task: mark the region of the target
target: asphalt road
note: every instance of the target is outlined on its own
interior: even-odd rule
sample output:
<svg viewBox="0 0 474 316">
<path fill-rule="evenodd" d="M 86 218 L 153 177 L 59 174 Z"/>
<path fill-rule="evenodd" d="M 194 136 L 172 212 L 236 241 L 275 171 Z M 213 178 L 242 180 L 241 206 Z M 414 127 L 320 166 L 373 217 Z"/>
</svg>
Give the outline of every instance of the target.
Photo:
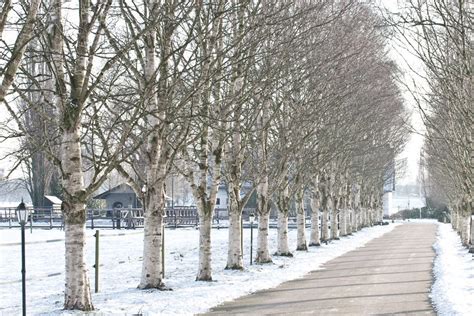
<svg viewBox="0 0 474 316">
<path fill-rule="evenodd" d="M 321 270 L 315 271 L 300 279 L 286 282 L 275 288 L 262 291 L 219 305 L 210 311 L 209 315 L 299 315 L 303 314 L 324 315 L 392 315 L 397 314 L 410 315 L 436 315 L 428 297 L 432 281 L 432 265 L 435 254 L 432 246 L 435 241 L 437 225 L 429 223 L 405 223 L 379 238 L 373 240 L 362 247 L 341 256 L 326 263 Z"/>
</svg>

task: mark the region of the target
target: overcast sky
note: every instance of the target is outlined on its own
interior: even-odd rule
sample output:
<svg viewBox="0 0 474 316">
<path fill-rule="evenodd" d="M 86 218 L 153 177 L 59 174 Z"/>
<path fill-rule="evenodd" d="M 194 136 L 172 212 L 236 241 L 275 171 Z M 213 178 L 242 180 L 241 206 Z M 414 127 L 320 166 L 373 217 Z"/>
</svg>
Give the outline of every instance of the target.
<svg viewBox="0 0 474 316">
<path fill-rule="evenodd" d="M 418 167 L 420 155 L 420 150 L 423 143 L 423 133 L 424 127 L 417 110 L 414 101 L 409 92 L 404 93 L 406 107 L 411 114 L 411 123 L 413 127 L 418 133 L 413 133 L 410 138 L 404 152 L 400 155 L 400 159 L 407 158 L 407 168 L 405 176 L 398 183 L 415 183 L 418 173 Z M 411 67 L 415 67 L 418 71 L 422 71 L 422 66 L 419 60 L 410 54 L 406 47 L 401 47 L 399 43 L 391 42 L 391 56 L 397 63 L 404 73 L 404 81 L 410 83 L 416 76 L 410 69 L 407 64 L 408 62 Z M 376 0 L 380 6 L 394 12 L 398 12 L 398 6 L 399 0 Z M 10 140 L 0 144 L 0 158 L 2 157 L 13 148 L 19 146 L 16 141 Z M 0 161 L 0 169 L 8 170 L 14 165 L 14 158 L 8 158 Z M 5 106 L 0 105 L 0 124 L 2 124 L 8 116 Z M 20 169 L 13 173 L 12 177 L 21 177 L 22 173 Z"/>
</svg>

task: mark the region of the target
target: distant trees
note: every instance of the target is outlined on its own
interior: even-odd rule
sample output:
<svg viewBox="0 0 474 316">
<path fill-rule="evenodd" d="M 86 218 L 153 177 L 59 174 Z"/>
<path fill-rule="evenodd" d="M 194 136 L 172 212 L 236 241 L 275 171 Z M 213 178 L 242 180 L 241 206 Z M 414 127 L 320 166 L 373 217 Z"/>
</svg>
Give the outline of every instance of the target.
<svg viewBox="0 0 474 316">
<path fill-rule="evenodd" d="M 416 98 L 426 127 L 426 138 L 422 162 L 428 173 L 426 183 L 430 188 L 428 194 L 438 199 L 444 198 L 450 209 L 453 228 L 459 232 L 463 244 L 468 246 L 473 244 L 471 232 L 471 217 L 474 213 L 473 203 L 474 165 L 474 148 L 473 139 L 474 135 L 473 80 L 473 55 L 474 51 L 473 40 L 473 4 L 469 1 L 451 1 L 433 0 L 428 2 L 407 1 L 407 7 L 398 20 L 400 34 L 407 38 L 406 42 L 413 43 L 414 39 L 418 45 L 413 45 L 412 50 L 423 63 L 426 72 L 425 83 L 427 93 Z"/>
</svg>

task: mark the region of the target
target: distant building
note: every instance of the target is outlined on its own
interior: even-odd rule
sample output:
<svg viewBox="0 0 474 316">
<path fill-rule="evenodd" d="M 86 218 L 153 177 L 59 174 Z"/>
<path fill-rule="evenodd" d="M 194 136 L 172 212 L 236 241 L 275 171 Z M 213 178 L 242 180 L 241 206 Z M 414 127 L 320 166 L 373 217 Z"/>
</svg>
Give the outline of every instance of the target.
<svg viewBox="0 0 474 316">
<path fill-rule="evenodd" d="M 133 190 L 130 185 L 123 183 L 92 198 L 94 199 L 106 201 L 106 209 L 114 209 L 129 208 L 129 207 L 136 208 L 141 208 L 142 206 L 137 196 Z"/>
<path fill-rule="evenodd" d="M 61 211 L 61 206 L 62 202 L 58 197 L 54 196 L 45 195 L 44 197 L 43 206 L 46 208 L 50 208 L 56 213 L 60 213 Z"/>
</svg>

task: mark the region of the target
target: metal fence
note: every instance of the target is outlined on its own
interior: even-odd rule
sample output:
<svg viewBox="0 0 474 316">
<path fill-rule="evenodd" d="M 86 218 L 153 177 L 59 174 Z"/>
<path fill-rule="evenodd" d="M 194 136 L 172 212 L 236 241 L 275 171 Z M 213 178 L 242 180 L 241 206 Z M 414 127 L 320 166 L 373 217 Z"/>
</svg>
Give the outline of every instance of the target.
<svg viewBox="0 0 474 316">
<path fill-rule="evenodd" d="M 87 209 L 86 226 L 88 228 L 134 229 L 143 227 L 144 223 L 144 212 L 142 208 L 127 208 L 125 209 Z M 172 227 L 197 226 L 199 222 L 197 207 L 187 206 L 166 207 L 164 220 L 165 226 Z M 30 212 L 28 223 L 29 227 L 56 228 L 63 228 L 64 223 L 63 214 L 59 210 L 51 208 L 27 208 Z M 13 227 L 19 226 L 16 217 L 16 208 L 0 208 L 0 226 Z M 222 209 L 216 208 L 213 218 L 213 222 L 218 224 L 228 219 L 228 214 L 227 209 Z"/>
</svg>

